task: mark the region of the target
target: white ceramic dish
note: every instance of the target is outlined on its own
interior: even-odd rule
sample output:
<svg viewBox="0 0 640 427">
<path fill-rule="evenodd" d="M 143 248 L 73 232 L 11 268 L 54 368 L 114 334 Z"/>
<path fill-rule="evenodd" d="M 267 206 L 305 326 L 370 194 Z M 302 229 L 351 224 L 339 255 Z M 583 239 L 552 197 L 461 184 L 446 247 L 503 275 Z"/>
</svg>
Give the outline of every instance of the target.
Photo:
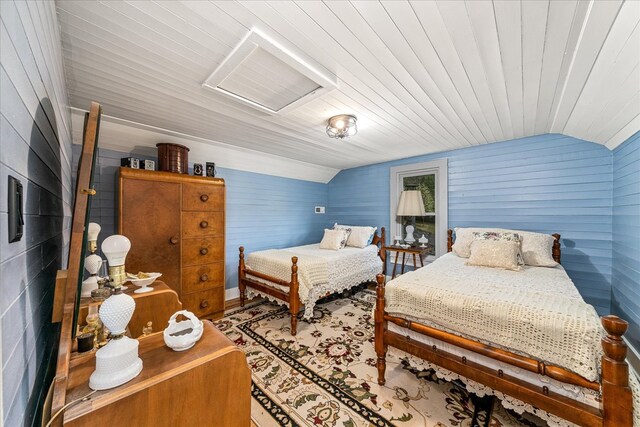
<svg viewBox="0 0 640 427">
<path fill-rule="evenodd" d="M 163 275 L 160 273 L 146 273 L 151 277 L 141 279 L 137 279 L 130 277 L 132 276 L 127 276 L 127 281 L 131 282 L 134 285 L 140 287 L 140 289 L 135 290 L 134 293 L 144 293 L 149 292 L 153 290 L 153 288 L 149 287 L 156 279 Z"/>
<path fill-rule="evenodd" d="M 203 323 L 193 313 L 186 310 L 182 310 L 175 313 L 170 319 L 168 323 L 168 327 L 164 330 L 163 336 L 166 345 L 176 351 L 184 351 L 194 346 L 196 342 L 200 339 L 203 333 Z M 177 315 L 183 315 L 187 320 L 176 322 Z"/>
</svg>

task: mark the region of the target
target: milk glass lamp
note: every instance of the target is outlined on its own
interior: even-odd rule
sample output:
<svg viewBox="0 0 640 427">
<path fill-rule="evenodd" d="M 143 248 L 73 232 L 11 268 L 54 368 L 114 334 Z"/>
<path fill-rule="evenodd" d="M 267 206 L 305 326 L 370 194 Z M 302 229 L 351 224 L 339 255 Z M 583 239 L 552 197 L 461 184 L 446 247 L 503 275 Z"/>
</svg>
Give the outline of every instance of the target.
<svg viewBox="0 0 640 427">
<path fill-rule="evenodd" d="M 135 302 L 132 297 L 123 293 L 120 287 L 117 287 L 114 294 L 104 301 L 99 310 L 100 319 L 111 333 L 112 339 L 103 347 L 96 352 L 96 369 L 89 378 L 89 387 L 94 390 L 103 390 L 113 388 L 125 383 L 136 377 L 141 371 L 143 367 L 142 361 L 138 356 L 139 341 L 125 336 L 125 331 L 135 309 Z"/>
<path fill-rule="evenodd" d="M 106 257 L 109 265 L 109 274 L 114 288 L 119 288 L 126 281 L 125 264 L 126 257 L 131 247 L 130 239 L 122 235 L 113 235 L 106 238 L 103 242 L 101 247 L 102 251 Z"/>
<path fill-rule="evenodd" d="M 84 265 L 90 276 L 82 282 L 81 297 L 90 297 L 93 290 L 98 289 L 98 279 L 97 274 L 102 264 L 102 260 L 99 256 L 95 254 L 91 254 L 85 258 Z"/>
<path fill-rule="evenodd" d="M 418 190 L 404 190 L 401 194 L 397 209 L 397 216 L 408 216 L 412 217 L 412 224 L 407 225 L 405 229 L 406 231 L 406 237 L 404 241 L 409 244 L 412 244 L 416 241 L 413 235 L 415 228 L 415 216 L 425 216 L 426 214 L 424 207 L 424 204 L 421 192 Z"/>
<path fill-rule="evenodd" d="M 88 245 L 88 249 L 91 254 L 95 253 L 97 249 L 97 244 L 98 236 L 101 230 L 101 228 L 99 224 L 91 222 L 88 226 L 87 235 Z"/>
</svg>

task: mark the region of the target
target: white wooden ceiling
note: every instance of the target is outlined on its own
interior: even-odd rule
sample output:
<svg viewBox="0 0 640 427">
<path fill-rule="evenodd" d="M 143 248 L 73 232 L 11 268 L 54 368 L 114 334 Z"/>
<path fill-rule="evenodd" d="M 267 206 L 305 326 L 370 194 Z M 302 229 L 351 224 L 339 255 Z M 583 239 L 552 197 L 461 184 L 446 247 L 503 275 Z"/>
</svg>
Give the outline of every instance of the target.
<svg viewBox="0 0 640 427">
<path fill-rule="evenodd" d="M 194 136 L 339 169 L 421 154 L 545 133 L 560 133 L 614 147 L 640 129 L 640 1 L 626 1 L 396 1 L 154 1 L 57 1 L 71 106 L 85 109 L 93 99 L 101 102 L 107 115 Z M 254 26 L 339 83 L 338 88 L 283 116 L 270 116 L 201 87 L 202 83 Z M 327 137 L 324 130 L 327 117 L 340 113 L 356 114 L 360 133 L 341 142 Z"/>
</svg>

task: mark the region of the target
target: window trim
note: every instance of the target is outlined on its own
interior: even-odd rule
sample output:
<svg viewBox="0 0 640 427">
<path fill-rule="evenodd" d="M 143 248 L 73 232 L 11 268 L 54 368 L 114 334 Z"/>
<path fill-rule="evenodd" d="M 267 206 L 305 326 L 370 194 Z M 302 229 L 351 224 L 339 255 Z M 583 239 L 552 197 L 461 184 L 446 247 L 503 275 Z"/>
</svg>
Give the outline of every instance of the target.
<svg viewBox="0 0 640 427">
<path fill-rule="evenodd" d="M 397 235 L 402 235 L 401 223 L 397 221 L 396 211 L 403 177 L 424 174 L 434 173 L 436 176 L 436 213 L 436 256 L 426 256 L 425 262 L 432 262 L 438 257 L 447 253 L 448 202 L 448 158 L 442 158 L 437 160 L 391 167 L 390 170 L 390 238 L 389 245 L 394 242 L 393 238 Z M 414 266 L 410 256 L 405 265 Z"/>
</svg>

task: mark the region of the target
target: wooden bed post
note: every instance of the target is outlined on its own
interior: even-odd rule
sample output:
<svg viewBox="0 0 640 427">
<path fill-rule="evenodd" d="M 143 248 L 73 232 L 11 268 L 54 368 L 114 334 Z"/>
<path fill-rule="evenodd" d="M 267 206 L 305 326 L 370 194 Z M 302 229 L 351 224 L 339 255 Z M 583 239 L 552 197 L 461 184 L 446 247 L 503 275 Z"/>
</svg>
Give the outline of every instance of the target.
<svg viewBox="0 0 640 427">
<path fill-rule="evenodd" d="M 240 306 L 244 308 L 246 296 L 246 286 L 243 279 L 245 278 L 245 274 L 244 251 L 244 247 L 240 245 L 239 250 L 239 256 L 238 279 L 238 283 L 240 299 Z"/>
<path fill-rule="evenodd" d="M 374 315 L 375 327 L 375 348 L 377 356 L 378 384 L 383 386 L 385 383 L 386 357 L 387 350 L 387 346 L 384 342 L 384 334 L 387 328 L 387 322 L 384 318 L 385 302 L 385 277 L 383 273 L 376 276 L 377 283 L 376 294 L 376 307 Z"/>
<path fill-rule="evenodd" d="M 558 263 L 561 263 L 561 258 L 560 241 L 561 235 L 557 233 L 553 234 L 552 235 L 554 239 L 552 247 L 552 256 L 554 260 Z"/>
<path fill-rule="evenodd" d="M 380 232 L 380 250 L 379 255 L 382 261 L 383 265 L 382 274 L 386 275 L 386 267 L 387 269 L 386 260 L 386 234 L 385 227 L 381 227 Z"/>
<path fill-rule="evenodd" d="M 447 252 L 451 252 L 452 251 L 453 241 L 453 231 L 452 229 L 448 229 L 447 232 Z"/>
<path fill-rule="evenodd" d="M 629 386 L 629 369 L 625 360 L 627 352 L 627 347 L 622 338 L 628 327 L 628 323 L 616 316 L 610 315 L 601 317 L 601 322 L 607 333 L 606 337 L 602 338 L 602 345 L 604 353 L 602 357 L 602 375 L 601 388 L 603 407 L 603 427 L 631 427 L 633 422 L 632 395 Z"/>
<path fill-rule="evenodd" d="M 297 332 L 297 316 L 300 306 L 299 290 L 299 286 L 297 274 L 298 268 L 297 263 L 299 258 L 295 256 L 292 259 L 291 280 L 289 294 L 290 299 L 289 304 L 291 320 L 291 332 L 292 336 L 295 336 Z"/>
</svg>

